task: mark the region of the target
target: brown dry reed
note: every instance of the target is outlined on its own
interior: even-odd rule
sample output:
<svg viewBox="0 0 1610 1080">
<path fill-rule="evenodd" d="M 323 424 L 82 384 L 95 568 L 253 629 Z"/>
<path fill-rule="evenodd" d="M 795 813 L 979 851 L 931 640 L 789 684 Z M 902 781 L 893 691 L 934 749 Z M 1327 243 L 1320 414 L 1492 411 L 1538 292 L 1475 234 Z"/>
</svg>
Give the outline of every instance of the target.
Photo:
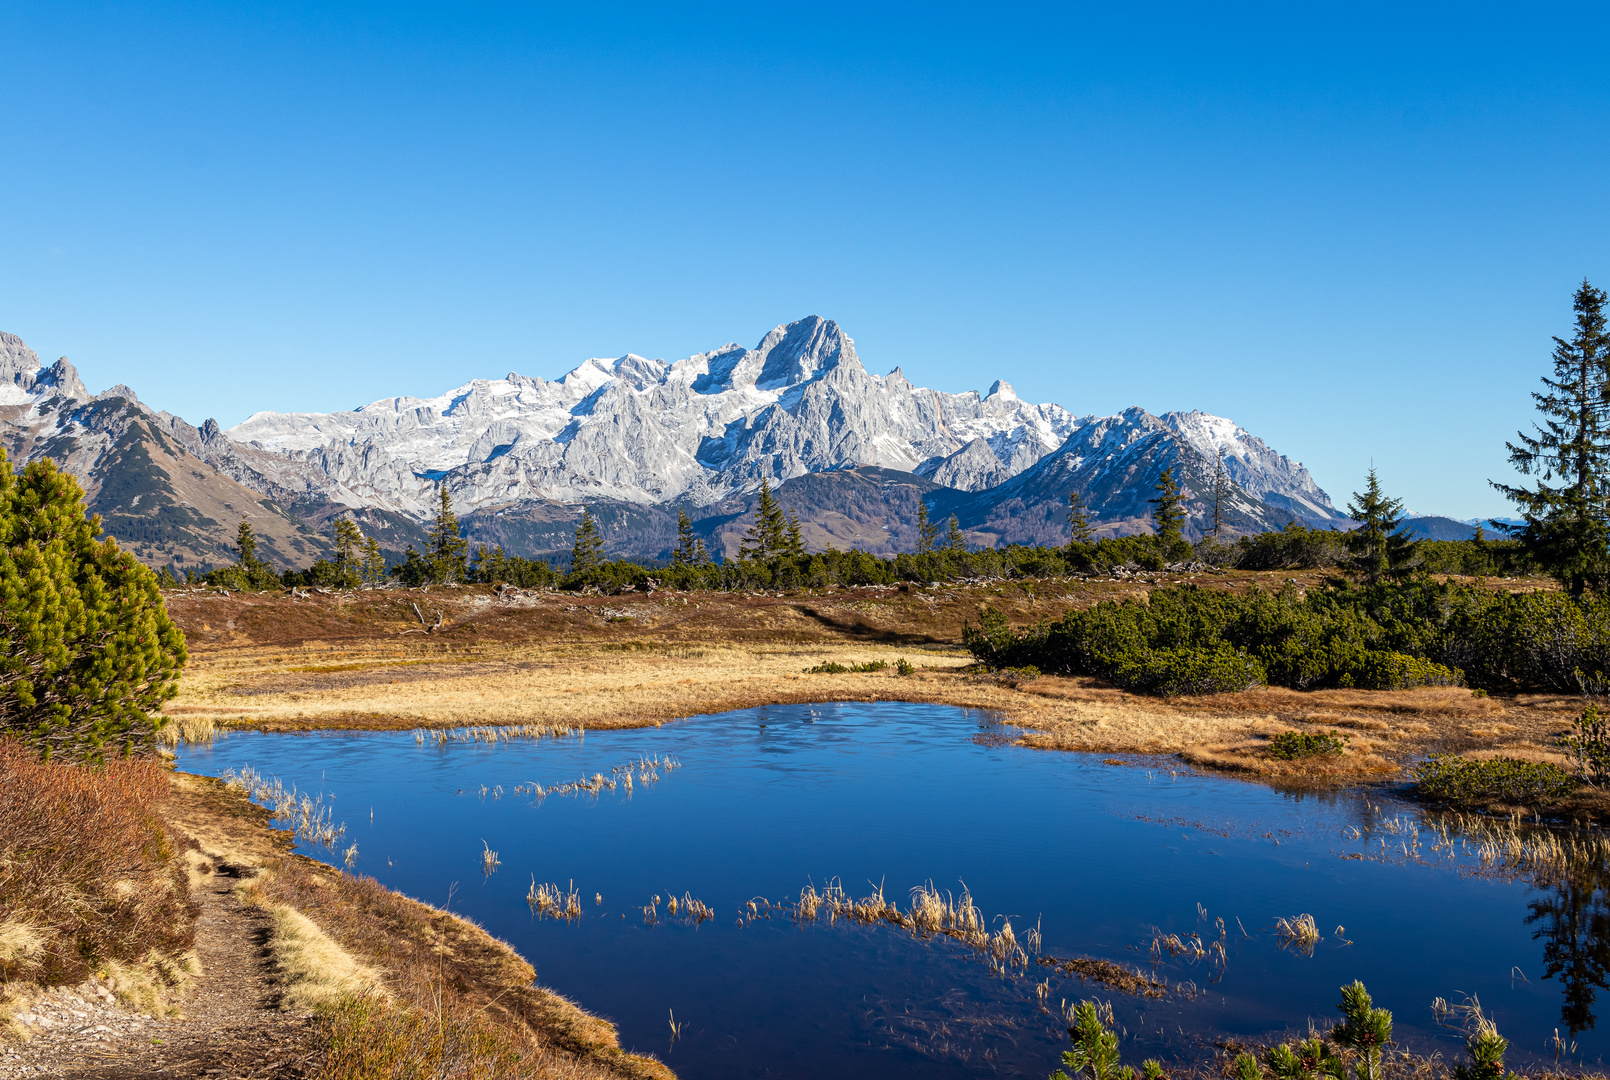
<svg viewBox="0 0 1610 1080">
<path fill-rule="evenodd" d="M 75 983 L 116 963 L 121 969 L 156 958 L 177 970 L 185 965 L 176 959 L 192 949 L 196 911 L 189 898 L 185 865 L 155 809 L 169 788 L 165 771 L 151 759 L 115 760 L 99 766 L 46 763 L 12 740 L 0 739 L 0 982 L 25 981 L 47 985 Z"/>
</svg>

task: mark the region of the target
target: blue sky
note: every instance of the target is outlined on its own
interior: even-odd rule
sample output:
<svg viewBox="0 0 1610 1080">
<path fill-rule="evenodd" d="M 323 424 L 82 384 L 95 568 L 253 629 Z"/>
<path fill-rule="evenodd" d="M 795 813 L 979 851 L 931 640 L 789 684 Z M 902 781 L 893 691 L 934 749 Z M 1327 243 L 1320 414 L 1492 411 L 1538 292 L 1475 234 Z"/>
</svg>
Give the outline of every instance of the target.
<svg viewBox="0 0 1610 1080">
<path fill-rule="evenodd" d="M 0 323 L 49 357 L 69 354 L 93 391 L 124 381 L 155 407 L 231 425 L 257 409 L 336 410 L 399 393 L 426 395 L 509 370 L 554 377 L 589 356 L 634 352 L 676 359 L 814 312 L 840 321 L 870 368 L 953 392 L 1008 378 L 1023 397 L 1096 413 L 1197 408 L 1231 417 L 1310 469 L 1340 505 L 1374 460 L 1387 487 L 1417 510 L 1466 517 L 1505 512 L 1485 480 L 1508 475 L 1502 442 L 1531 419 L 1529 393 L 1547 367 L 1551 334 L 1569 331 L 1571 290 L 1584 276 L 1610 286 L 1608 20 L 1602 7 L 1131 5 L 1028 7 L 375 5 L 10 4 L 0 7 L 7 71 L 0 93 Z"/>
</svg>

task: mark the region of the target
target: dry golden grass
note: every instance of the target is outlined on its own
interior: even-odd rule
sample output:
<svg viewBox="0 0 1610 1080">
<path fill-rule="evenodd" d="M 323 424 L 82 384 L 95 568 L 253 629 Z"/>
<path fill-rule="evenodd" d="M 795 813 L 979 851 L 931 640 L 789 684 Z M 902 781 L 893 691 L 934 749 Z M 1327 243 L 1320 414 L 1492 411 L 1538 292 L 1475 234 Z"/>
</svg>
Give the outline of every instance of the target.
<svg viewBox="0 0 1610 1080">
<path fill-rule="evenodd" d="M 193 870 L 222 871 L 242 879 L 241 895 L 269 909 L 274 923 L 270 944 L 289 1009 L 317 1009 L 331 1048 L 322 1076 L 330 1080 L 382 1074 L 395 1077 L 458 1074 L 495 1078 L 670 1079 L 672 1074 L 656 1060 L 621 1051 L 613 1026 L 534 983 L 535 970 L 512 949 L 472 922 L 289 852 L 288 834 L 269 828 L 270 812 L 216 780 L 175 773 L 164 815 L 174 829 L 192 838 L 208 861 Z"/>
<path fill-rule="evenodd" d="M 558 729 L 634 727 L 763 704 L 855 700 L 932 702 L 994 711 L 1024 730 L 1020 743 L 1033 748 L 1180 756 L 1193 764 L 1277 779 L 1332 783 L 1388 775 L 1413 754 L 1441 751 L 1547 756 L 1578 706 L 1572 698 L 1544 695 L 1484 699 L 1457 687 L 1388 692 L 1267 688 L 1241 694 L 1166 700 L 1133 695 L 1083 679 L 1047 677 L 1022 683 L 963 674 L 971 659 L 959 647 L 962 624 L 989 603 L 1020 624 L 1116 595 L 1143 592 L 1148 583 L 1091 581 L 930 590 L 865 589 L 787 595 L 704 594 L 604 597 L 540 594 L 507 602 L 482 589 L 435 589 L 293 599 L 280 596 L 169 595 L 170 611 L 190 637 L 192 662 L 169 709 L 175 736 L 206 740 L 213 730 L 239 726 L 275 730 L 523 725 Z M 1339 731 L 1354 736 L 1346 754 L 1321 761 L 1282 762 L 1263 751 L 1270 736 L 1292 729 Z M 1208 588 L 1277 587 L 1289 574 L 1201 576 Z M 805 675 L 803 669 L 827 661 L 847 664 L 883 660 L 889 669 L 871 674 Z M 414 605 L 446 619 L 440 634 L 418 634 Z M 918 667 L 910 677 L 895 674 L 895 662 L 903 657 Z"/>
<path fill-rule="evenodd" d="M 382 991 L 382 980 L 374 970 L 356 960 L 305 915 L 288 905 L 267 904 L 272 920 L 269 953 L 281 984 L 280 1008 L 291 1011 L 312 1011 L 335 1003 L 344 996 Z"/>
</svg>

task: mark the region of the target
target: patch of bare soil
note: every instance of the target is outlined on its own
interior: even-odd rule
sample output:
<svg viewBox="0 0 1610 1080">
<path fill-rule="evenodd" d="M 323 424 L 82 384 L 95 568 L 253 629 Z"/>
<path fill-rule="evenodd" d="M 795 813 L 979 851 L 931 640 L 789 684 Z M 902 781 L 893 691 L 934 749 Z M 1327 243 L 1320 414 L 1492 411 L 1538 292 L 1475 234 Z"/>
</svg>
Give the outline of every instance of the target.
<svg viewBox="0 0 1610 1080">
<path fill-rule="evenodd" d="M 27 1042 L 0 1052 L 0 1078 L 60 1077 L 72 1080 L 143 1080 L 147 1078 L 277 1079 L 306 1078 L 318 1062 L 319 1040 L 310 1018 L 279 1011 L 274 977 L 265 958 L 268 916 L 234 897 L 235 878 L 219 873 L 209 875 L 195 893 L 202 906 L 195 943 L 203 971 L 190 982 L 179 1019 L 156 1020 L 120 1007 L 97 981 L 51 994 L 14 1020 L 34 1034 Z"/>
</svg>

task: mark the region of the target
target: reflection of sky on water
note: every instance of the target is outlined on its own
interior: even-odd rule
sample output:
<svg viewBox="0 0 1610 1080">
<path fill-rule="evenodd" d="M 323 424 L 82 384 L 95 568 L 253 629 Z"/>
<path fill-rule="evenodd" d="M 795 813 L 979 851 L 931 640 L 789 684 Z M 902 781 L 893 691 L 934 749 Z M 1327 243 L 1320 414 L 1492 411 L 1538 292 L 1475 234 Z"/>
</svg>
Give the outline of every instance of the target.
<svg viewBox="0 0 1610 1080">
<path fill-rule="evenodd" d="M 1256 785 L 974 741 L 989 717 L 943 706 L 854 703 L 763 708 L 645 729 L 534 743 L 418 745 L 412 734 L 239 735 L 182 753 L 181 768 L 210 773 L 245 766 L 330 797 L 361 853 L 359 870 L 417 898 L 453 907 L 513 944 L 537 966 L 540 981 L 619 1023 L 623 1045 L 662 1055 L 687 1078 L 782 1075 L 963 1076 L 993 1069 L 1043 1076 L 1064 1042 L 1060 1023 L 1036 1008 L 1034 983 L 1050 976 L 1049 1001 L 1112 996 L 1130 1054 L 1196 1055 L 1204 1037 L 1258 1038 L 1332 1017 L 1339 984 L 1360 977 L 1397 1019 L 1399 1036 L 1418 1048 L 1457 1052 L 1458 1036 L 1435 1026 L 1428 1004 L 1475 993 L 1511 1040 L 1513 1061 L 1541 1060 L 1556 1029 L 1574 1022 L 1582 1055 L 1597 1062 L 1607 1046 L 1595 1023 L 1610 956 L 1607 876 L 1535 887 L 1471 873 L 1476 860 L 1411 848 L 1412 835 L 1379 824 L 1414 812 L 1374 794 L 1287 795 Z M 736 925 L 737 910 L 754 896 L 784 901 L 836 878 L 855 896 L 875 882 L 904 906 L 909 888 L 927 881 L 956 891 L 964 881 L 986 917 L 1042 927 L 1046 953 L 1145 964 L 1155 929 L 1214 942 L 1223 917 L 1226 962 L 1169 960 L 1161 972 L 1202 992 L 1191 1001 L 1139 1002 L 1032 966 L 1026 976 L 998 979 L 955 943 L 924 945 L 889 927 L 796 926 L 782 919 Z M 537 800 L 514 791 L 533 780 L 547 787 L 654 754 L 675 756 L 684 767 L 632 792 Z M 533 920 L 525 899 L 532 877 L 578 890 L 588 903 L 579 924 Z M 699 926 L 643 925 L 643 904 L 685 891 L 714 907 L 718 918 Z M 1311 957 L 1277 946 L 1275 919 L 1312 912 L 1323 936 Z M 501 870 L 482 877 L 482 840 L 501 855 Z M 668 1048 L 672 1010 L 686 1033 Z"/>
</svg>

